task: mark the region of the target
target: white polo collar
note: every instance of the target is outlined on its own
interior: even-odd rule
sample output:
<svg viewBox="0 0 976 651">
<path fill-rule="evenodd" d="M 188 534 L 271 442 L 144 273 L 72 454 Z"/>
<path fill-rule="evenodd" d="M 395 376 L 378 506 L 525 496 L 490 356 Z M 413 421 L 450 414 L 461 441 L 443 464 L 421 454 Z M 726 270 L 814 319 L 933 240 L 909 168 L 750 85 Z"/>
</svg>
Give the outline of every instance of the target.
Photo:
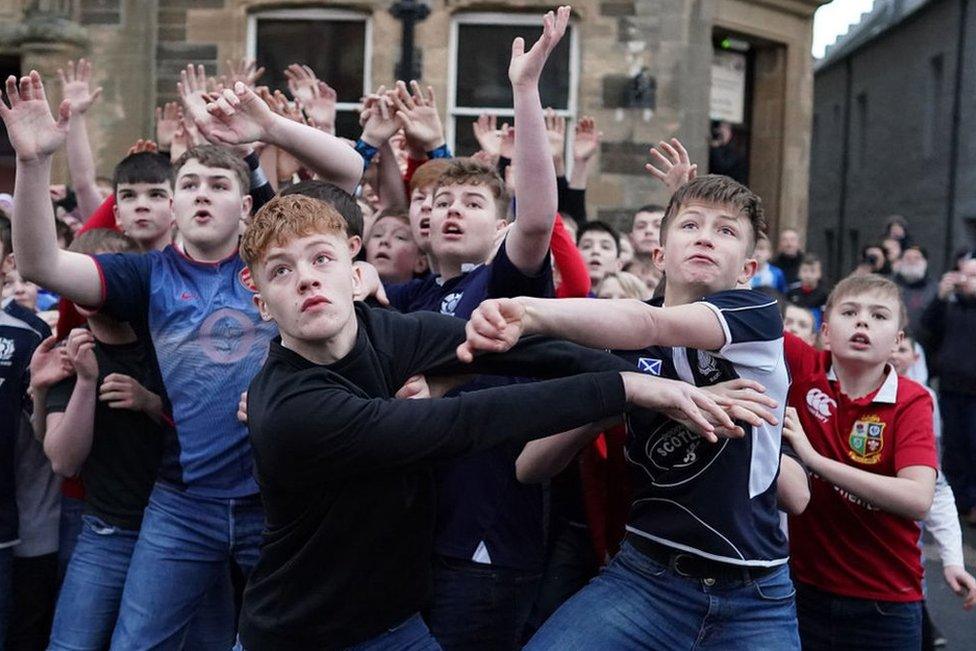
<svg viewBox="0 0 976 651">
<path fill-rule="evenodd" d="M 899 378 L 895 370 L 892 365 L 888 364 L 886 366 L 887 375 L 885 381 L 872 400 L 872 403 L 895 404 L 896 402 Z M 838 381 L 832 365 L 827 372 L 827 379 L 830 381 Z"/>
</svg>

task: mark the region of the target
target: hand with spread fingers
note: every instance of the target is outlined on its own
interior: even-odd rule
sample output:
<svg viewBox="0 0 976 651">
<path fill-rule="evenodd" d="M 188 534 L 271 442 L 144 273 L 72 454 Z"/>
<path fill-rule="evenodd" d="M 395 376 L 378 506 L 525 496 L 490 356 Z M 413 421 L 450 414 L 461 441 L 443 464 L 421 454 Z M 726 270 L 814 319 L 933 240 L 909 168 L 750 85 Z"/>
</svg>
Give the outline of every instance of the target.
<svg viewBox="0 0 976 651">
<path fill-rule="evenodd" d="M 57 72 L 62 85 L 62 96 L 70 105 L 72 115 L 83 115 L 99 97 L 102 92 L 102 87 L 98 87 L 92 92 L 91 87 L 92 65 L 88 59 L 79 59 L 77 63 L 69 61 L 65 69 L 59 68 Z"/>
<path fill-rule="evenodd" d="M 59 106 L 57 119 L 52 116 L 40 74 L 35 70 L 19 80 L 13 76 L 7 78 L 5 88 L 6 102 L 0 101 L 0 116 L 6 126 L 10 141 L 16 153 L 18 162 L 28 164 L 47 160 L 55 152 L 63 146 L 67 137 L 71 103 L 67 98 Z"/>
<path fill-rule="evenodd" d="M 644 168 L 653 176 L 662 182 L 673 195 L 682 185 L 697 177 L 698 165 L 691 163 L 687 150 L 677 138 L 672 138 L 670 143 L 664 141 L 660 142 L 657 149 L 650 149 L 650 154 L 655 163 L 647 163 Z"/>
</svg>

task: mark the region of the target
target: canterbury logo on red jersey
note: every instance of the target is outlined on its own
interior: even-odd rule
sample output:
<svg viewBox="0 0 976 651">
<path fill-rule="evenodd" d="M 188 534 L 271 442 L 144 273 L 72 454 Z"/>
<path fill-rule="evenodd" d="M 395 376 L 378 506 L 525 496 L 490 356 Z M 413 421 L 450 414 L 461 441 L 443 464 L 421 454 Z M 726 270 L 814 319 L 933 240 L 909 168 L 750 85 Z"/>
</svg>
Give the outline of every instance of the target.
<svg viewBox="0 0 976 651">
<path fill-rule="evenodd" d="M 806 401 L 807 407 L 811 414 L 818 418 L 821 422 L 825 422 L 832 416 L 833 412 L 837 405 L 836 401 L 831 398 L 825 393 L 821 389 L 813 388 L 806 394 Z"/>
</svg>

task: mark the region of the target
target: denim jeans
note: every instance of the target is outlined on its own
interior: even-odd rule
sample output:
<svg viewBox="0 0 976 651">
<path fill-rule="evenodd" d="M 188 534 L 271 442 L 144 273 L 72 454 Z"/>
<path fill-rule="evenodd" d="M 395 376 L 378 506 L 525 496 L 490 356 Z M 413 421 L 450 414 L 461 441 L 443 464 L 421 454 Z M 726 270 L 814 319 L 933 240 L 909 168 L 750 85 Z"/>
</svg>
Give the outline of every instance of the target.
<svg viewBox="0 0 976 651">
<path fill-rule="evenodd" d="M 157 483 L 150 497 L 123 591 L 118 621 L 112 639 L 112 649 L 152 648 L 157 649 L 198 648 L 229 649 L 234 645 L 235 635 L 232 619 L 212 641 L 193 639 L 188 634 L 191 621 L 202 606 L 207 592 L 227 577 L 228 562 L 232 559 L 248 575 L 258 558 L 264 519 L 259 498 L 255 496 L 242 499 L 209 499 L 189 495 Z M 232 594 L 228 590 L 224 601 L 233 604 Z"/>
<path fill-rule="evenodd" d="M 447 650 L 501 650 L 520 648 L 523 633 L 538 587 L 540 574 L 435 555 L 433 566 L 433 594 L 426 619 L 432 633 L 442 647 Z"/>
<path fill-rule="evenodd" d="M 112 636 L 131 558 L 138 538 L 138 532 L 114 527 L 91 515 L 82 515 L 82 532 L 78 538 L 63 581 L 55 613 L 49 649 L 71 651 L 91 650 L 96 651 L 107 648 Z M 225 580 L 212 587 L 194 622 L 187 637 L 196 640 L 221 640 L 227 626 L 232 624 L 234 615 L 233 606 L 228 600 L 231 593 L 229 583 Z"/>
<path fill-rule="evenodd" d="M 84 500 L 66 496 L 62 496 L 62 500 L 59 527 L 59 547 L 58 551 L 59 573 L 59 582 L 63 581 L 68 565 L 73 553 L 75 546 L 83 528 L 82 514 L 85 508 Z"/>
<path fill-rule="evenodd" d="M 427 626 L 419 614 L 415 614 L 399 625 L 380 635 L 365 642 L 349 647 L 347 651 L 383 651 L 389 649 L 395 649 L 399 651 L 440 651 L 440 646 L 430 632 Z"/>
<path fill-rule="evenodd" d="M 559 607 L 580 590 L 597 574 L 598 563 L 590 536 L 589 529 L 560 521 L 548 553 L 544 571 L 529 621 L 527 635 L 537 631 Z"/>
<path fill-rule="evenodd" d="M 526 650 L 649 649 L 653 650 L 720 649 L 798 650 L 800 646 L 796 620 L 795 593 L 786 564 L 755 580 L 695 579 L 681 576 L 638 551 L 625 539 L 620 551 L 601 573 L 557 611 L 528 643 Z"/>
<path fill-rule="evenodd" d="M 898 602 L 878 601 L 839 596 L 800 583 L 798 587 L 797 604 L 801 638 L 805 651 L 829 650 L 833 651 L 852 650 L 918 651 L 921 647 L 922 627 L 922 602 Z"/>
<path fill-rule="evenodd" d="M 3 642 L 6 638 L 12 605 L 12 582 L 13 546 L 0 549 L 0 648 L 3 648 Z"/>
</svg>

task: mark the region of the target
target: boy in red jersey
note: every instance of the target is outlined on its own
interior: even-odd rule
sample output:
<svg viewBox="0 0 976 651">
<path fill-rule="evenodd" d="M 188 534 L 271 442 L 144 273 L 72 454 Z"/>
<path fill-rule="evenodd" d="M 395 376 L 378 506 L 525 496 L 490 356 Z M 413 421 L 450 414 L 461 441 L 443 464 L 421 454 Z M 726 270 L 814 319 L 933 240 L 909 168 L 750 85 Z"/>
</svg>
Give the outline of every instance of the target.
<svg viewBox="0 0 976 651">
<path fill-rule="evenodd" d="M 790 517 L 790 549 L 798 593 L 797 604 L 801 639 L 804 649 L 919 649 L 921 642 L 922 563 L 918 546 L 919 528 L 916 521 L 924 517 L 932 502 L 937 464 L 932 422 L 932 400 L 924 387 L 898 375 L 887 361 L 904 335 L 906 315 L 896 284 L 876 275 L 848 278 L 838 284 L 828 299 L 822 333 L 830 351 L 818 351 L 791 334 L 786 334 L 785 351 L 793 380 L 788 403 L 797 410 L 802 430 L 788 438 L 812 476 L 810 506 L 800 515 Z"/>
</svg>

